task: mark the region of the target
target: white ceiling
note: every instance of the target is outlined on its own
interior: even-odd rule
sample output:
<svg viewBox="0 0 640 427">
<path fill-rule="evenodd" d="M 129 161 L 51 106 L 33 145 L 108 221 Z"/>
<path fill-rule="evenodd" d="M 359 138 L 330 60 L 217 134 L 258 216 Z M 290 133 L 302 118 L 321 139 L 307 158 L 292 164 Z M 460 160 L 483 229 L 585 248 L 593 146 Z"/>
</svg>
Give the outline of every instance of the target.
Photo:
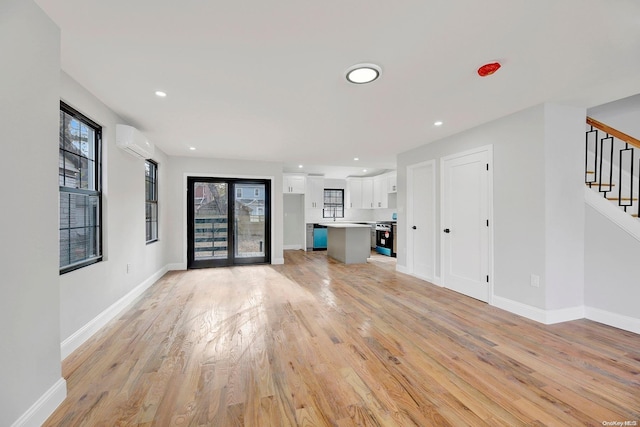
<svg viewBox="0 0 640 427">
<path fill-rule="evenodd" d="M 62 69 L 168 154 L 284 162 L 285 171 L 321 172 L 328 165 L 346 173 L 395 167 L 395 154 L 545 101 L 569 102 L 587 107 L 640 92 L 640 0 L 409 0 L 396 2 L 375 0 L 310 1 L 302 0 L 257 1 L 180 0 L 35 0 L 62 29 Z M 372 62 L 382 67 L 381 79 L 367 85 L 350 85 L 343 76 L 346 69 L 359 62 Z M 503 66 L 495 75 L 481 79 L 475 72 L 480 65 L 497 59 Z M 169 93 L 163 100 L 154 95 L 156 89 Z M 445 122 L 440 128 L 432 125 L 437 119 Z"/>
</svg>

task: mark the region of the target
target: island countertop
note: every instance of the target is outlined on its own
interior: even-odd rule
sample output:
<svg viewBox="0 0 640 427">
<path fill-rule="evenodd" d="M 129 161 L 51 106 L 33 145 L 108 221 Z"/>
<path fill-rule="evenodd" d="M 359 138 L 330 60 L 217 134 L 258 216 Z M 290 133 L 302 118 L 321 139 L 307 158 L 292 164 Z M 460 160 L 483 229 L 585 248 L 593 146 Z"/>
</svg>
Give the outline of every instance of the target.
<svg viewBox="0 0 640 427">
<path fill-rule="evenodd" d="M 321 225 L 332 228 L 369 228 L 370 230 L 371 226 L 370 225 L 351 223 L 339 223 L 335 222 L 337 223 L 322 223 Z"/>
</svg>

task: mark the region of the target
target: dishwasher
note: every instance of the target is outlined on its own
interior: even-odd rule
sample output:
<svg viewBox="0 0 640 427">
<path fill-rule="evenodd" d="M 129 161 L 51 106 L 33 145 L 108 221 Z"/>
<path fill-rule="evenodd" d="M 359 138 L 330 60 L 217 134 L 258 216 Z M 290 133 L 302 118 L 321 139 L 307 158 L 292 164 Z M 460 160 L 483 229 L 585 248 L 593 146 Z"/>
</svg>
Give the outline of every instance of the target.
<svg viewBox="0 0 640 427">
<path fill-rule="evenodd" d="M 322 250 L 327 250 L 327 227 L 323 225 L 317 224 L 313 224 L 313 251 Z"/>
</svg>

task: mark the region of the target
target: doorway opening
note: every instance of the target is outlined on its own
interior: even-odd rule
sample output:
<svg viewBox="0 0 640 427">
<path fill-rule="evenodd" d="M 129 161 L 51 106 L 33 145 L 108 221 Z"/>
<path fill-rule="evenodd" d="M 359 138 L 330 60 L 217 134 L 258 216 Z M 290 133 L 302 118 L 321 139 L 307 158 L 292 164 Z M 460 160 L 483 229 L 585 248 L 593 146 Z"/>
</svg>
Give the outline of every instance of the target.
<svg viewBox="0 0 640 427">
<path fill-rule="evenodd" d="M 253 264 L 264 264 L 270 262 L 271 230 L 270 180 L 219 178 L 187 177 L 187 202 L 187 265 L 188 269 Z"/>
</svg>

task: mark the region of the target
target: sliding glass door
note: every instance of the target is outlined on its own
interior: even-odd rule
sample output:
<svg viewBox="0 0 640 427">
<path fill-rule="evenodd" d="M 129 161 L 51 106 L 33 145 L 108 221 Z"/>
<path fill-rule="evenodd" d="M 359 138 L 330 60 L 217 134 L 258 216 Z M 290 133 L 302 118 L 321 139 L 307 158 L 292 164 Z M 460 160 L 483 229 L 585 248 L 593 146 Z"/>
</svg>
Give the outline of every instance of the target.
<svg viewBox="0 0 640 427">
<path fill-rule="evenodd" d="M 198 268 L 247 264 L 270 263 L 270 180 L 188 177 L 188 268 Z"/>
</svg>

